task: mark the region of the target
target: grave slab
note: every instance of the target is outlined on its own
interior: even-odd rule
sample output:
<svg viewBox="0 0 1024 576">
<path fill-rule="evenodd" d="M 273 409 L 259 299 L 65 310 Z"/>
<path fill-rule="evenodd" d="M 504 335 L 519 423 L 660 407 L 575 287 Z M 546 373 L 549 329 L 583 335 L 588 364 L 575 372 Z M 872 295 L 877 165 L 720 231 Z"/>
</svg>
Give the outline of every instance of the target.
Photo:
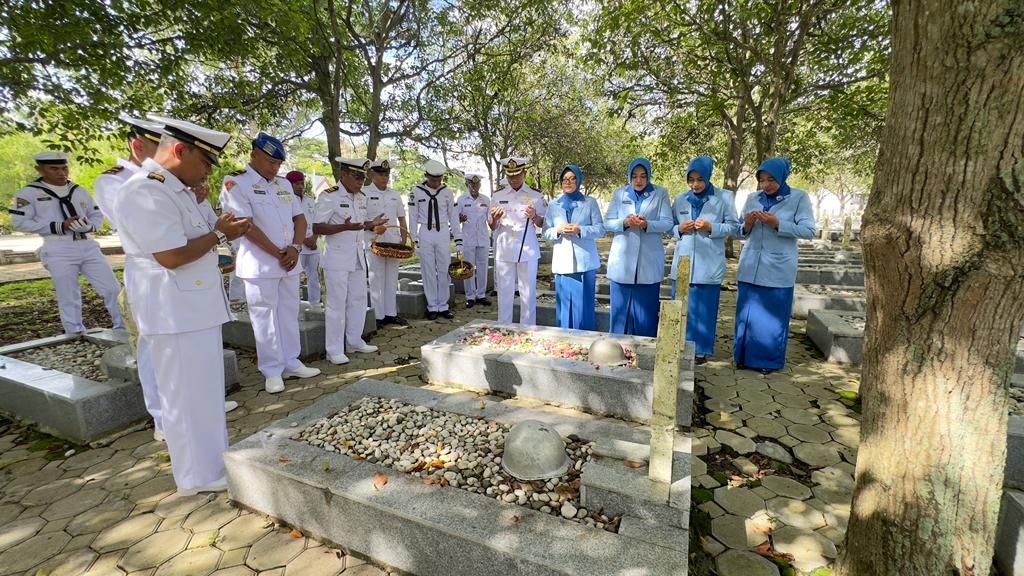
<svg viewBox="0 0 1024 576">
<path fill-rule="evenodd" d="M 803 319 L 807 318 L 811 310 L 819 309 L 864 312 L 866 308 L 866 302 L 863 294 L 863 290 L 859 290 L 860 296 L 841 293 L 852 289 L 847 286 L 822 286 L 825 290 L 832 289 L 837 293 L 820 293 L 810 286 L 798 284 L 794 288 L 793 306 L 791 314 L 792 318 Z"/>
<path fill-rule="evenodd" d="M 325 338 L 324 313 L 323 309 L 313 308 L 304 303 L 300 307 L 299 333 L 300 349 L 299 358 L 304 360 L 322 357 L 325 353 Z M 222 330 L 224 344 L 233 347 L 249 349 L 255 349 L 256 345 L 251 320 L 246 311 L 233 313 L 234 319 L 224 324 Z M 373 308 L 368 306 L 362 335 L 366 336 L 376 331 L 376 323 Z"/>
<path fill-rule="evenodd" d="M 428 382 L 555 402 L 590 412 L 643 422 L 650 419 L 653 394 L 653 362 L 656 338 L 610 335 L 605 333 L 474 320 L 421 347 L 423 373 Z M 484 327 L 530 332 L 534 338 L 552 339 L 588 347 L 597 339 L 609 337 L 635 351 L 638 359 L 637 368 L 596 366 L 587 362 L 539 356 L 515 351 L 503 351 L 462 344 L 460 340 Z M 687 342 L 680 354 L 681 365 L 677 404 L 677 425 L 690 425 L 693 391 L 693 342 Z"/>
<path fill-rule="evenodd" d="M 843 286 L 864 287 L 864 275 L 863 268 L 852 266 L 805 266 L 801 263 L 797 271 L 796 284 L 822 284 Z"/>
<path fill-rule="evenodd" d="M 687 548 L 673 550 L 629 535 L 611 533 L 465 491 L 422 483 L 419 479 L 379 465 L 328 452 L 290 438 L 310 424 L 366 396 L 392 398 L 430 408 L 490 419 L 511 426 L 528 418 L 550 423 L 560 434 L 646 443 L 646 432 L 620 424 L 516 407 L 485 400 L 472 400 L 366 378 L 270 426 L 229 448 L 225 455 L 230 498 L 237 503 L 286 522 L 310 536 L 396 569 L 425 576 L 459 573 L 480 575 L 631 574 L 687 575 Z M 388 483 L 377 489 L 372 481 L 375 473 L 388 474 Z"/>
<path fill-rule="evenodd" d="M 864 312 L 844 312 L 840 313 L 828 310 L 811 310 L 808 316 L 806 331 L 808 336 L 825 356 L 829 362 L 859 364 L 863 356 L 863 330 L 855 327 L 847 318 L 864 320 L 865 316 Z"/>
<path fill-rule="evenodd" d="M 1009 416 L 1007 428 L 1007 447 L 1006 462 L 1004 474 L 1004 486 L 1015 489 L 1024 490 L 1024 416 Z"/>
<path fill-rule="evenodd" d="M 1024 492 L 1014 489 L 1006 489 L 1003 494 L 1001 503 L 995 550 L 994 562 L 1000 573 L 1005 576 L 1024 576 Z"/>
</svg>

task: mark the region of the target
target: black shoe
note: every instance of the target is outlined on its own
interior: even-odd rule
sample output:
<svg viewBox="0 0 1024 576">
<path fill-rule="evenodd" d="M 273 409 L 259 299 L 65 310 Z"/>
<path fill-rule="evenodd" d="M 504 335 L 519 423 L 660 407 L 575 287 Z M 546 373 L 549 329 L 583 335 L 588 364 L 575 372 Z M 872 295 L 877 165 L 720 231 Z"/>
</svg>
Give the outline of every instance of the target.
<svg viewBox="0 0 1024 576">
<path fill-rule="evenodd" d="M 408 326 L 408 321 L 401 317 L 395 316 L 390 317 L 391 324 L 399 326 Z"/>
<path fill-rule="evenodd" d="M 699 355 L 695 357 L 694 363 L 697 365 L 701 365 L 705 364 L 708 360 L 708 359 L 706 355 Z"/>
<path fill-rule="evenodd" d="M 379 326 L 384 326 L 388 325 L 393 323 L 392 322 L 391 317 L 387 316 L 384 317 L 376 320 L 376 324 Z"/>
<path fill-rule="evenodd" d="M 489 299 L 485 298 L 479 298 L 475 301 L 479 304 L 483 306 L 488 306 L 488 307 L 492 305 L 492 303 Z"/>
<path fill-rule="evenodd" d="M 430 320 L 436 320 L 438 317 L 438 312 L 431 311 L 427 311 L 427 319 Z"/>
<path fill-rule="evenodd" d="M 774 369 L 762 368 L 757 370 L 763 375 L 767 375 L 775 371 Z"/>
<path fill-rule="evenodd" d="M 467 299 L 465 305 L 466 309 L 473 308 L 475 304 L 475 300 L 471 299 Z"/>
<path fill-rule="evenodd" d="M 444 310 L 439 314 L 443 317 L 447 319 L 454 319 L 455 317 L 454 313 L 449 310 Z"/>
</svg>

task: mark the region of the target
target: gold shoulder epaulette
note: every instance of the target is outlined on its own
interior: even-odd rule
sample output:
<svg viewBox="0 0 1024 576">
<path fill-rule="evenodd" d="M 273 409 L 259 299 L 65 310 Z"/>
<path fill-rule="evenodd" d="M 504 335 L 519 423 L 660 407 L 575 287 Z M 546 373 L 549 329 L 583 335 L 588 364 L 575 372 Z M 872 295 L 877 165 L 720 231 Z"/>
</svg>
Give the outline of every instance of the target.
<svg viewBox="0 0 1024 576">
<path fill-rule="evenodd" d="M 165 177 L 161 174 L 157 172 L 150 172 L 147 177 L 147 178 L 159 181 L 160 182 L 165 182 Z"/>
<path fill-rule="evenodd" d="M 336 191 L 340 188 L 336 185 L 324 190 L 328 193 Z"/>
<path fill-rule="evenodd" d="M 103 174 L 111 174 L 109 175 L 117 174 L 121 172 L 125 169 L 123 166 L 118 165 L 118 166 L 111 167 L 111 168 L 103 172 Z"/>
<path fill-rule="evenodd" d="M 237 170 L 233 172 L 229 173 L 229 176 L 238 176 L 243 174 L 247 171 L 244 169 L 240 169 L 242 170 Z"/>
</svg>

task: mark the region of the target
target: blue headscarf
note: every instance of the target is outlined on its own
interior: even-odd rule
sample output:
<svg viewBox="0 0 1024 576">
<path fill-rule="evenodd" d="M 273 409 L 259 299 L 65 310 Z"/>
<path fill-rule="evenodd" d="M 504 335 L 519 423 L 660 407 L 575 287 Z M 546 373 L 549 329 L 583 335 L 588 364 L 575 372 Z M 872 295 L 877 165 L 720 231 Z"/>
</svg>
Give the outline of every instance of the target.
<svg viewBox="0 0 1024 576">
<path fill-rule="evenodd" d="M 583 174 L 580 168 L 574 164 L 567 164 L 562 170 L 560 178 L 564 177 L 565 173 L 572 172 L 576 179 L 576 188 L 571 192 L 562 194 L 556 201 L 565 209 L 567 215 L 567 219 L 571 219 L 573 210 L 574 203 L 582 201 L 584 197 L 580 191 L 583 181 Z"/>
<path fill-rule="evenodd" d="M 768 210 L 773 206 L 790 194 L 791 190 L 786 181 L 790 171 L 790 161 L 783 157 L 778 156 L 766 159 L 759 165 L 755 174 L 762 171 L 767 172 L 779 185 L 777 192 L 772 195 L 766 194 L 763 190 L 759 190 L 759 201 L 764 210 Z"/>
<path fill-rule="evenodd" d="M 643 157 L 639 157 L 630 162 L 627 172 L 627 191 L 634 202 L 636 212 L 639 212 L 640 206 L 640 198 L 641 194 L 648 193 L 652 191 L 654 187 L 651 181 L 651 166 L 649 160 Z M 642 166 L 647 173 L 648 181 L 646 186 L 642 190 L 637 191 L 633 188 L 631 183 L 633 170 L 637 166 Z"/>
<path fill-rule="evenodd" d="M 690 161 L 686 170 L 686 176 L 688 180 L 690 172 L 696 171 L 705 182 L 705 188 L 701 193 L 697 194 L 692 190 L 688 190 L 686 196 L 687 201 L 691 204 L 693 219 L 699 218 L 704 205 L 714 194 L 714 188 L 710 180 L 713 167 L 713 160 L 708 156 L 697 156 Z"/>
</svg>

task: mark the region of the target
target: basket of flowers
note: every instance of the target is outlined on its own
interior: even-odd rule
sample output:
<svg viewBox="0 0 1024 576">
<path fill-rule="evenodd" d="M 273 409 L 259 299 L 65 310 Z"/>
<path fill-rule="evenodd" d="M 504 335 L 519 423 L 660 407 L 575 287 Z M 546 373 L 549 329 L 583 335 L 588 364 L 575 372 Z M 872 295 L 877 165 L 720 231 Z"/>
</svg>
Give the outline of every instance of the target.
<svg viewBox="0 0 1024 576">
<path fill-rule="evenodd" d="M 465 280 L 473 277 L 475 272 L 475 268 L 471 262 L 465 261 L 462 258 L 461 252 L 457 252 L 456 255 L 457 256 L 456 260 L 451 262 L 448 268 L 448 273 L 451 278 L 455 280 Z"/>
<path fill-rule="evenodd" d="M 375 234 L 371 243 L 371 251 L 378 256 L 387 258 L 404 259 L 413 255 L 414 251 L 413 245 L 406 243 L 378 242 L 379 234 Z M 385 228 L 398 228 L 398 225 L 392 225 Z"/>
</svg>

